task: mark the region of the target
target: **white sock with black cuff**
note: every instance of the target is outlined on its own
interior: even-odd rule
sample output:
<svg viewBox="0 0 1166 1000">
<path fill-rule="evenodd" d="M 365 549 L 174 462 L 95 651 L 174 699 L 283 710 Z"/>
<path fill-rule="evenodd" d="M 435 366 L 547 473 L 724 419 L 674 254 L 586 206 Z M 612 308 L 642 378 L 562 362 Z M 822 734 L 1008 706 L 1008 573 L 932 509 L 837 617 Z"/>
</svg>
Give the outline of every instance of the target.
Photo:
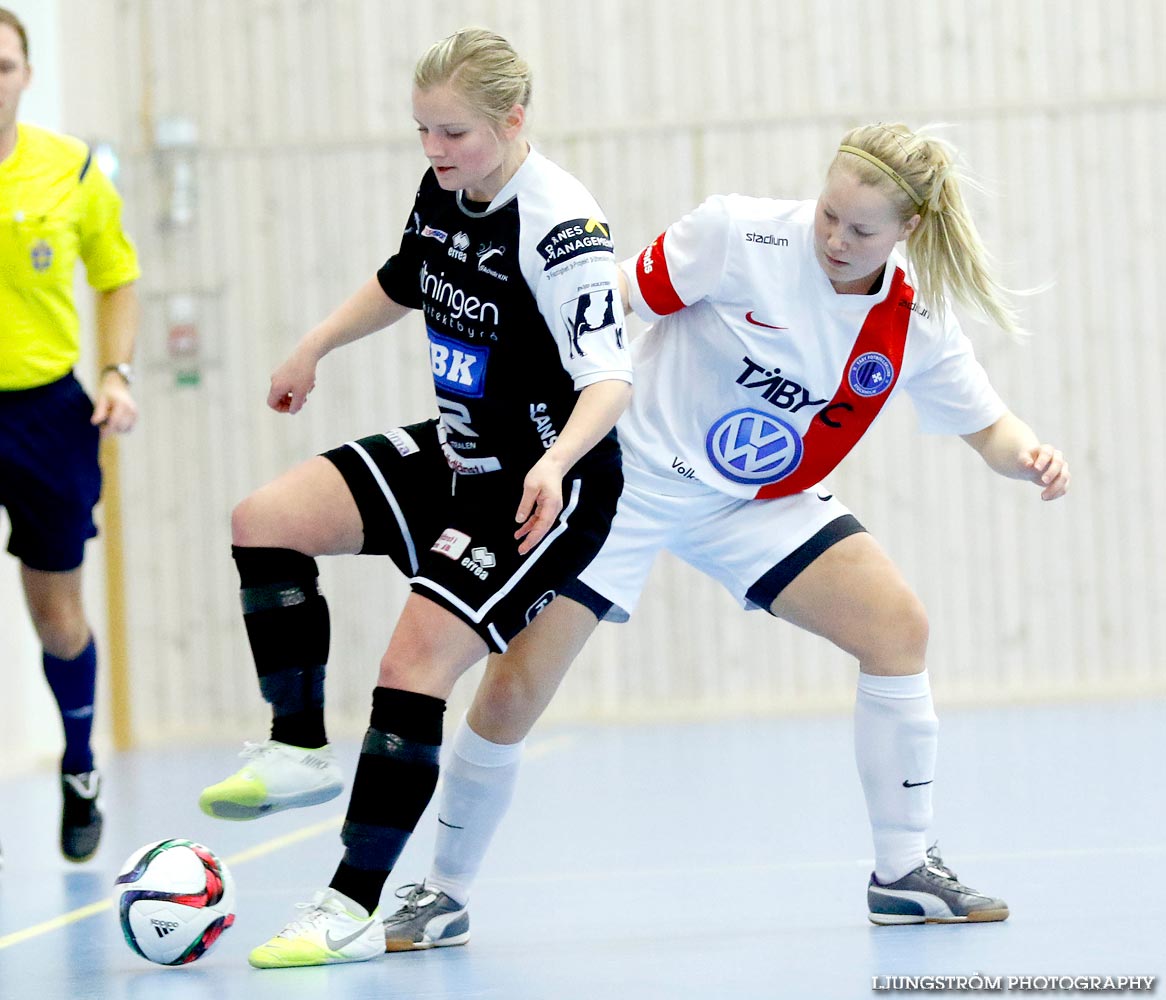
<svg viewBox="0 0 1166 1000">
<path fill-rule="evenodd" d="M 894 882 L 926 861 L 927 833 L 932 821 L 932 783 L 934 779 L 938 737 L 938 720 L 934 711 L 927 670 L 914 675 L 886 676 L 859 674 L 854 723 L 855 756 L 870 818 L 875 854 L 875 874 L 880 883 Z"/>
<path fill-rule="evenodd" d="M 425 881 L 428 887 L 444 892 L 461 905 L 465 905 L 492 838 L 512 800 L 525 740 L 512 744 L 496 744 L 474 733 L 464 715 L 451 743 L 452 754 L 443 770 L 435 853 L 431 872 Z"/>
</svg>

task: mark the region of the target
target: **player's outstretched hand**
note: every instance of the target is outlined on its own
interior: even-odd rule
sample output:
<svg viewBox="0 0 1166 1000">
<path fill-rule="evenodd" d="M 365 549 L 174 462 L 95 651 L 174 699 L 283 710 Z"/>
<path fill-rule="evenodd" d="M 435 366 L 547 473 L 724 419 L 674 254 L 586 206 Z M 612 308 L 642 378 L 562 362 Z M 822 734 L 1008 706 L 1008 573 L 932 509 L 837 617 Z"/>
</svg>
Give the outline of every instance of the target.
<svg viewBox="0 0 1166 1000">
<path fill-rule="evenodd" d="M 1049 501 L 1065 496 L 1071 480 L 1068 463 L 1060 450 L 1048 444 L 1041 444 L 1022 457 L 1022 462 L 1032 482 L 1042 487 L 1041 500 Z"/>
<path fill-rule="evenodd" d="M 563 471 L 550 456 L 545 456 L 530 469 L 524 480 L 522 497 L 515 518 L 520 525 L 514 537 L 521 542 L 518 549 L 519 555 L 525 555 L 540 543 L 554 523 L 563 507 L 562 490 Z"/>
<path fill-rule="evenodd" d="M 271 386 L 266 404 L 278 412 L 296 414 L 304 405 L 309 394 L 316 385 L 316 359 L 297 349 L 271 376 Z"/>
</svg>

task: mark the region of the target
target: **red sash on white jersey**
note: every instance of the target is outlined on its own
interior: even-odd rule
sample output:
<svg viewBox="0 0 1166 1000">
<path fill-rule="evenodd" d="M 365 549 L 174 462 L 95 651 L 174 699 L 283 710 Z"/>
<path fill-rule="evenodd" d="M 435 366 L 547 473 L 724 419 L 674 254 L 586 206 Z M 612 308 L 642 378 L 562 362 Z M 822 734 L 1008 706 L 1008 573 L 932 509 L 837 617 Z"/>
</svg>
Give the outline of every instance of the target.
<svg viewBox="0 0 1166 1000">
<path fill-rule="evenodd" d="M 906 283 L 903 269 L 896 267 L 888 294 L 870 310 L 842 371 L 840 384 L 829 402 L 813 419 L 803 438 L 803 460 L 790 475 L 760 488 L 755 495 L 759 500 L 787 496 L 814 486 L 836 467 L 865 433 L 889 398 L 900 372 L 915 290 Z M 856 361 L 867 353 L 880 354 L 891 364 L 890 381 L 874 395 L 857 393 L 851 384 L 850 372 Z"/>
</svg>

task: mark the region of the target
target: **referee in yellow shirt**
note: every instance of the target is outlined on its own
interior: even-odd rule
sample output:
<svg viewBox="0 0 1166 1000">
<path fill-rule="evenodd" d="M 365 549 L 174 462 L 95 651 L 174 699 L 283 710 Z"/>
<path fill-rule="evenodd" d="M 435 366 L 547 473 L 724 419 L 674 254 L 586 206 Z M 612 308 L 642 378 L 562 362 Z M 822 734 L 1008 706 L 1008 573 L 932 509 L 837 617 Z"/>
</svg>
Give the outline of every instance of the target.
<svg viewBox="0 0 1166 1000">
<path fill-rule="evenodd" d="M 43 649 L 44 672 L 60 709 L 66 739 L 60 770 L 63 799 L 60 849 L 71 861 L 87 861 L 97 850 L 103 824 L 98 802 L 100 780 L 90 748 L 97 654 L 82 604 L 81 567 L 85 542 L 97 533 L 91 513 L 100 495 L 99 434 L 129 431 L 136 419 L 130 363 L 140 310 L 133 284 L 140 274 L 134 248 L 121 229 L 119 196 L 82 141 L 16 122 L 20 100 L 31 79 L 26 30 L 13 13 L 0 6 L 0 502 L 12 524 L 8 550 L 19 559 L 27 605 Z M 101 376 L 95 405 L 72 374 L 79 355 L 79 322 L 73 298 L 74 269 L 80 257 L 95 295 Z"/>
</svg>

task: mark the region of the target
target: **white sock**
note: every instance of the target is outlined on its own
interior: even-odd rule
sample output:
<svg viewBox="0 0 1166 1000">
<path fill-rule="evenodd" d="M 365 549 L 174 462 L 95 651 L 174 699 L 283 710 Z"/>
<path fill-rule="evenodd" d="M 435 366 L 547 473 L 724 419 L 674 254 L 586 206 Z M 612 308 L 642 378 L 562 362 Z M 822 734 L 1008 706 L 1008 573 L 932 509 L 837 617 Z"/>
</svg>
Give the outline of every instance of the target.
<svg viewBox="0 0 1166 1000">
<path fill-rule="evenodd" d="M 882 677 L 859 673 L 854 724 L 855 752 L 858 769 L 867 804 L 875 851 L 875 876 L 882 883 L 894 882 L 926 861 L 927 832 L 932 820 L 932 793 L 938 738 L 938 720 L 934 711 L 927 671 L 912 675 Z"/>
<path fill-rule="evenodd" d="M 463 906 L 468 902 L 471 886 L 478 873 L 490 842 L 510 804 L 516 783 L 524 741 L 513 744 L 495 744 L 476 734 L 463 716 L 451 744 L 452 752 L 443 773 L 439 810 L 439 821 L 433 865 L 425 885 L 443 892 Z"/>
</svg>

